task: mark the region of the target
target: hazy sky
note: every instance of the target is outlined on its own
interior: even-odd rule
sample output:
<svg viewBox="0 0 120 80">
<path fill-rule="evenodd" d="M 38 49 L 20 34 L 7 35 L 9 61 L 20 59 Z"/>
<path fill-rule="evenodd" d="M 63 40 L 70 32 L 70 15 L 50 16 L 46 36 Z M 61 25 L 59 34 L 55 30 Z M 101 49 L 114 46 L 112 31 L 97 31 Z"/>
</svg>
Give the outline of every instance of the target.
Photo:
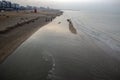
<svg viewBox="0 0 120 80">
<path fill-rule="evenodd" d="M 20 3 L 21 5 L 25 5 L 40 6 L 45 6 L 43 7 L 47 6 L 46 7 L 48 6 L 52 8 L 65 9 L 78 9 L 90 7 L 93 8 L 99 6 L 97 7 L 102 6 L 100 7 L 104 6 L 111 7 L 116 7 L 117 8 L 120 4 L 120 0 L 8 0 L 10 1 Z"/>
</svg>

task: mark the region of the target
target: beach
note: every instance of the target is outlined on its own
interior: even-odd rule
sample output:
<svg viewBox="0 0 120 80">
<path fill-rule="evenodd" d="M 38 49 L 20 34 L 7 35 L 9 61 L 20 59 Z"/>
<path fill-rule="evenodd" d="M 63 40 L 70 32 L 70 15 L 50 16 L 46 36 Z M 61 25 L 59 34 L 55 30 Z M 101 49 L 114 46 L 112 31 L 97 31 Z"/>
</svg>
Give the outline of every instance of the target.
<svg viewBox="0 0 120 80">
<path fill-rule="evenodd" d="M 21 11 L 17 12 L 13 11 L 9 12 L 0 13 L 0 62 L 3 62 L 13 51 L 27 39 L 35 32 L 41 27 L 47 24 L 52 21 L 55 17 L 60 15 L 61 13 L 60 11 L 56 10 L 51 10 L 47 11 L 47 10 L 45 11 L 40 11 L 36 13 L 34 13 L 30 11 Z"/>
<path fill-rule="evenodd" d="M 14 41 L 11 38 L 11 41 L 6 39 L 6 43 L 10 43 L 12 44 L 8 46 L 10 50 L 10 47 L 19 47 L 8 57 L 7 57 L 1 65 L 0 63 L 0 79 L 3 80 L 120 80 L 119 73 L 120 75 L 120 55 L 119 57 L 120 49 L 119 37 L 120 31 L 119 27 L 120 23 L 116 21 L 120 19 L 119 15 L 107 13 L 103 15 L 103 13 L 99 14 L 95 12 L 77 11 L 71 11 L 65 10 L 63 14 L 63 15 L 60 16 L 55 18 L 52 22 L 47 22 L 48 24 L 43 27 L 40 27 L 43 20 L 48 21 L 44 17 L 40 20 L 35 20 L 35 22 L 27 24 L 24 25 L 24 29 L 21 33 L 22 27 L 17 27 L 20 29 L 13 31 L 12 30 L 10 35 L 16 36 L 16 34 L 12 34 L 16 31 L 16 32 L 19 36 L 23 36 L 29 35 L 28 30 L 32 35 L 33 30 L 30 29 L 35 29 L 32 25 L 38 24 L 39 27 L 36 27 L 35 33 L 25 41 L 21 44 L 18 44 L 21 46 L 12 46 L 17 43 L 15 42 L 19 42 L 23 40 L 23 38 L 21 37 Z M 6 50 L 2 50 L 4 51 L 9 50 L 5 46 Z M 37 28 L 40 28 L 39 31 Z M 116 33 L 118 34 L 114 34 L 114 32 Z M 30 28 L 26 27 L 29 26 Z M 117 25 L 115 26 L 112 25 Z M 27 34 L 26 32 L 27 29 Z"/>
</svg>

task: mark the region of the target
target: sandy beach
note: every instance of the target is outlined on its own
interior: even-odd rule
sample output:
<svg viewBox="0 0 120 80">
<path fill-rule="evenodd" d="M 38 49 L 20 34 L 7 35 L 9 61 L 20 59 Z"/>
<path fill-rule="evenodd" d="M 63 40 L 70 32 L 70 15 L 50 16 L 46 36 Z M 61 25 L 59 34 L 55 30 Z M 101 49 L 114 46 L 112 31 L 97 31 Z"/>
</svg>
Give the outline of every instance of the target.
<svg viewBox="0 0 120 80">
<path fill-rule="evenodd" d="M 27 39 L 35 32 L 41 27 L 47 24 L 48 23 L 57 16 L 59 16 L 61 13 L 59 11 L 55 11 L 51 10 L 52 11 L 41 11 L 37 13 L 33 13 L 29 11 L 12 12 L 8 12 L 0 13 L 0 62 L 4 61 L 19 45 Z"/>
</svg>

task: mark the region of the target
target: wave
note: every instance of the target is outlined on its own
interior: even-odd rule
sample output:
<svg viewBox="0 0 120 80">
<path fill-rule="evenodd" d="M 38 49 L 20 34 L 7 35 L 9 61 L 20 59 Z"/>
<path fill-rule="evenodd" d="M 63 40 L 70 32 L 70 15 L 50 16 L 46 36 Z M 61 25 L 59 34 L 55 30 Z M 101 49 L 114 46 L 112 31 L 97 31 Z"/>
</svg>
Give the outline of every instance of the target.
<svg viewBox="0 0 120 80">
<path fill-rule="evenodd" d="M 72 18 L 73 23 L 74 25 L 78 30 L 83 32 L 87 34 L 93 38 L 100 41 L 105 44 L 109 46 L 110 48 L 116 52 L 120 52 L 120 41 L 112 37 L 113 36 L 108 33 L 104 32 L 100 30 L 94 29 L 96 28 L 91 27 L 91 25 L 87 24 L 87 25 L 81 20 L 80 19 Z"/>
</svg>

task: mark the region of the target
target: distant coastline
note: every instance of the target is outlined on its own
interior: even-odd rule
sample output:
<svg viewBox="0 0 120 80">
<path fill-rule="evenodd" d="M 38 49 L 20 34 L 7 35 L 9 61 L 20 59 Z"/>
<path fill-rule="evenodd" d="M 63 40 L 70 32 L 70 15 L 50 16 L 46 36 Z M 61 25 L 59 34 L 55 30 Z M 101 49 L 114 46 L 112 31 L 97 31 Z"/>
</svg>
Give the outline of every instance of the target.
<svg viewBox="0 0 120 80">
<path fill-rule="evenodd" d="M 23 6 L 18 3 L 14 3 L 10 1 L 5 0 L 1 0 L 3 1 L 0 1 L 0 12 L 5 11 L 14 11 L 27 10 L 32 10 L 36 9 L 45 10 L 49 10 L 50 9 L 51 11 L 51 8 L 47 7 L 40 7 L 42 6 L 38 7 L 29 5 Z"/>
</svg>

